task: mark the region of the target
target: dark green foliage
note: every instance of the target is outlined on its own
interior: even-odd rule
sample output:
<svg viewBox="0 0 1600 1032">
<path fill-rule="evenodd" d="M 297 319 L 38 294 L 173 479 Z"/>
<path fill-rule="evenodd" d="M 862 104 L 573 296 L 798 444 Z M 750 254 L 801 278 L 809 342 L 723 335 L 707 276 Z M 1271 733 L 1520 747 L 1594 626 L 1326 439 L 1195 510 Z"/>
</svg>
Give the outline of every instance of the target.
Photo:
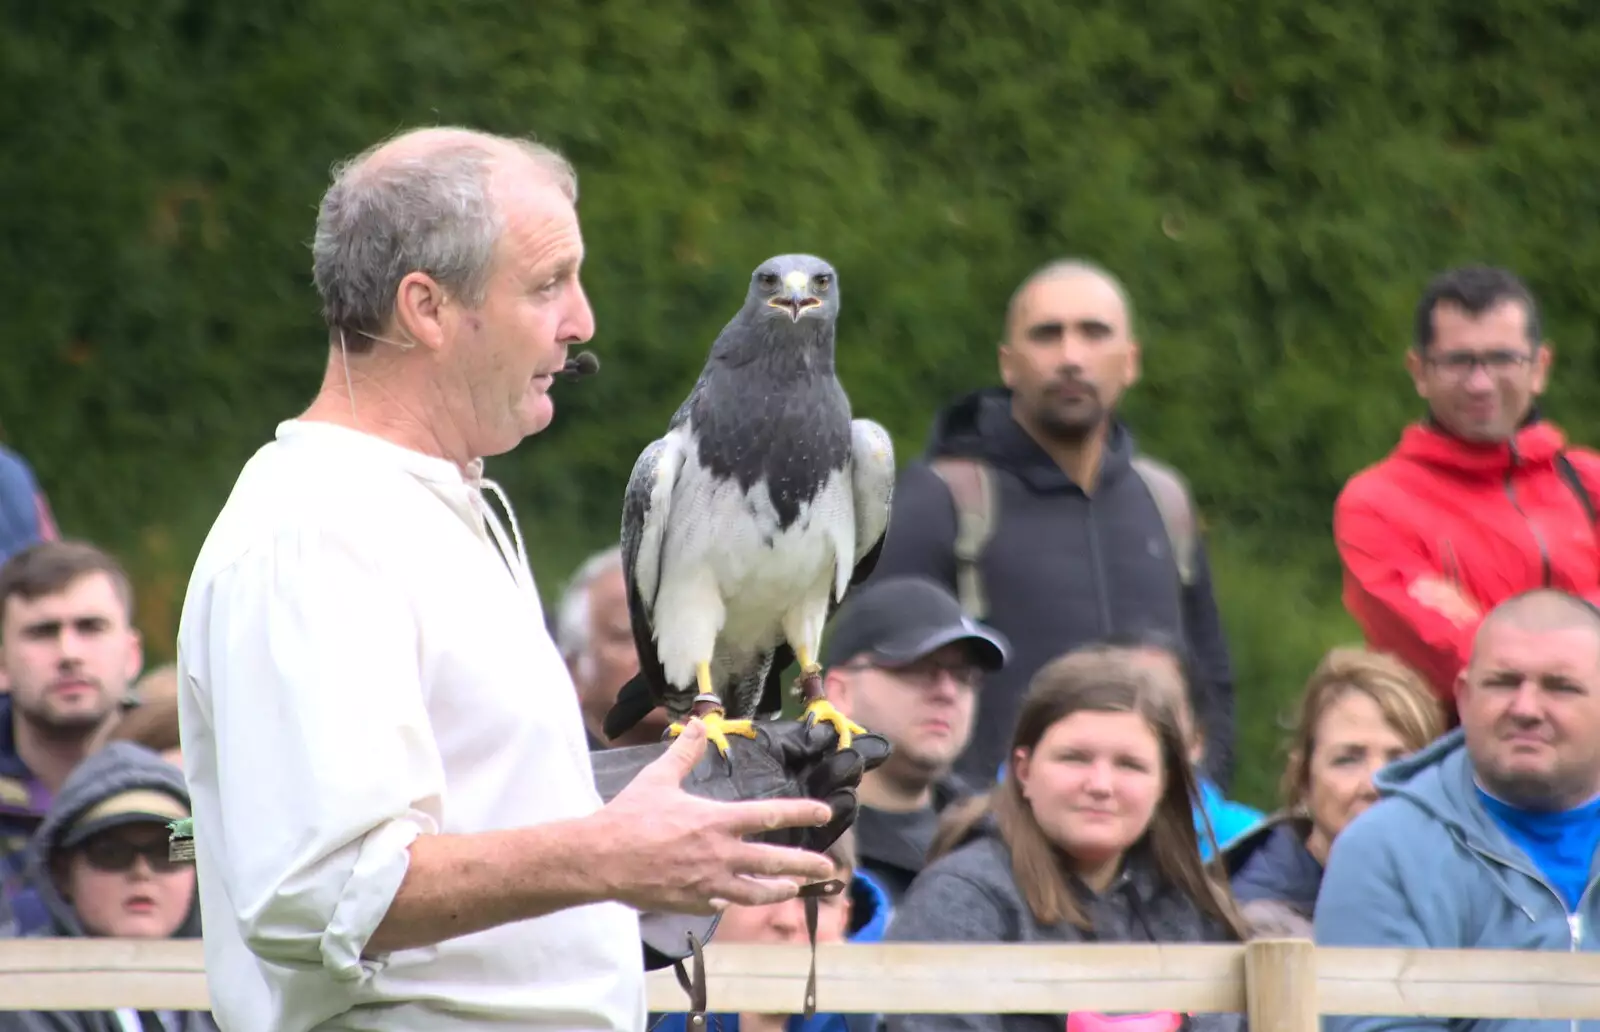
<svg viewBox="0 0 1600 1032">
<path fill-rule="evenodd" d="M 559 392 L 556 426 L 490 467 L 515 498 L 550 598 L 583 551 L 611 542 L 630 462 L 676 407 L 758 261 L 777 251 L 813 250 L 839 267 L 844 297 L 839 367 L 858 409 L 887 423 L 907 460 L 920 449 L 933 408 L 951 393 L 994 378 L 993 344 L 1009 290 L 1034 265 L 1067 252 L 1094 257 L 1127 279 L 1146 349 L 1146 378 L 1127 403 L 1145 446 L 1191 475 L 1214 530 L 1219 580 L 1242 674 L 1246 795 L 1259 803 L 1276 775 L 1272 725 L 1325 645 L 1353 636 L 1339 609 L 1327 514 L 1343 478 L 1385 451 L 1417 406 L 1400 366 L 1416 292 L 1436 268 L 1486 258 L 1519 268 L 1546 302 L 1559 371 L 1549 408 L 1579 440 L 1597 437 L 1593 309 L 1600 281 L 1600 150 L 1592 79 L 1600 22 L 1580 1 L 1182 0 L 988 5 L 629 2 L 203 2 L 12 4 L 0 47 L 0 113 L 9 157 L 0 167 L 1 276 L 7 286 L 0 410 L 10 440 L 34 462 L 68 530 L 118 547 L 138 571 L 153 656 L 166 657 L 190 560 L 241 462 L 315 392 L 325 357 L 306 245 L 330 165 L 401 126 L 457 122 L 540 136 L 578 163 L 602 376 Z"/>
</svg>

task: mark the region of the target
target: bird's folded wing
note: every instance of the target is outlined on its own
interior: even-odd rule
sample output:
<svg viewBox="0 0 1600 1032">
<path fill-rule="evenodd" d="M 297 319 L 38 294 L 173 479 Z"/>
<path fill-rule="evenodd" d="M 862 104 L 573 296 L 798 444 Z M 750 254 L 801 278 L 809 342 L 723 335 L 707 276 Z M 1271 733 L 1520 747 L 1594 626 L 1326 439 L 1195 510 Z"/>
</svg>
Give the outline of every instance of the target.
<svg viewBox="0 0 1600 1032">
<path fill-rule="evenodd" d="M 869 575 L 876 562 L 888 525 L 896 474 L 894 445 L 889 433 L 878 423 L 864 418 L 852 421 L 852 483 L 856 531 L 855 568 L 851 584 L 859 583 Z"/>
</svg>

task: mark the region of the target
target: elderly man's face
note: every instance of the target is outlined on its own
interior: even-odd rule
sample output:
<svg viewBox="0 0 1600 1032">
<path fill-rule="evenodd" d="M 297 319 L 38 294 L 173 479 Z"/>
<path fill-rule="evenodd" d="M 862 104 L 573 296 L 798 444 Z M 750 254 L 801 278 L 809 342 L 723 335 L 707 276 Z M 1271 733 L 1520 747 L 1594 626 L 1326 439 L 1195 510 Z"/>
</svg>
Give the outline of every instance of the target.
<svg viewBox="0 0 1600 1032">
<path fill-rule="evenodd" d="M 555 374 L 565 363 L 569 346 L 589 340 L 594 334 L 594 317 L 578 277 L 584 248 L 575 208 L 558 189 L 536 172 L 513 163 L 495 175 L 495 182 L 505 226 L 483 304 L 453 320 L 454 332 L 449 351 L 451 386 L 469 410 L 460 414 L 468 441 L 477 455 L 502 454 L 550 425 L 554 411 L 549 392 Z"/>
<path fill-rule="evenodd" d="M 1539 631 L 1499 622 L 1484 628 L 1472 662 L 1457 688 L 1458 710 L 1469 752 L 1483 787 L 1511 804 L 1536 809 L 1567 809 L 1600 793 L 1600 638 L 1592 628 L 1577 626 Z"/>
<path fill-rule="evenodd" d="M 589 654 L 574 664 L 573 674 L 587 722 L 598 732 L 621 687 L 639 671 L 637 651 L 633 641 L 627 608 L 624 578 L 620 567 L 613 566 L 590 585 L 589 606 Z M 660 741 L 668 725 L 665 711 L 658 706 L 642 721 L 614 743 L 620 745 L 647 744 Z"/>
</svg>

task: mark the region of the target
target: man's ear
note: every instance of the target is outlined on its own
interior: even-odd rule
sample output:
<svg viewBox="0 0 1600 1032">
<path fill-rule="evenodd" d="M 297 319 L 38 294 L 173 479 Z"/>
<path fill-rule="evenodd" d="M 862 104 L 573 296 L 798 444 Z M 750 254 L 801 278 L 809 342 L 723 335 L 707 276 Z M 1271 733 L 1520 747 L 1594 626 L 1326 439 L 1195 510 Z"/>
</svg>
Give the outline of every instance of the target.
<svg viewBox="0 0 1600 1032">
<path fill-rule="evenodd" d="M 1405 364 L 1407 371 L 1413 380 L 1414 386 L 1418 396 L 1426 400 L 1428 396 L 1428 390 L 1424 372 L 1424 359 L 1414 347 L 1406 349 Z"/>
<path fill-rule="evenodd" d="M 1002 342 L 997 349 L 998 370 L 1003 386 L 1009 389 L 1015 389 L 1014 353 L 1008 345 Z"/>
<path fill-rule="evenodd" d="M 1458 674 L 1453 684 L 1453 693 L 1454 701 L 1458 714 L 1466 695 L 1470 689 L 1470 684 L 1468 678 L 1469 662 L 1468 667 L 1464 667 Z"/>
<path fill-rule="evenodd" d="M 1553 360 L 1553 348 L 1550 341 L 1546 340 L 1536 350 L 1533 363 L 1533 373 L 1531 385 L 1532 393 L 1536 396 L 1542 395 L 1546 386 L 1550 367 Z"/>
<path fill-rule="evenodd" d="M 393 321 L 402 339 L 409 343 L 416 343 L 436 351 L 442 347 L 447 336 L 443 321 L 447 297 L 442 286 L 427 274 L 415 271 L 406 275 L 399 284 L 396 291 Z"/>
<path fill-rule="evenodd" d="M 826 671 L 823 680 L 823 686 L 825 697 L 842 715 L 851 716 L 854 699 L 853 685 L 850 679 L 835 668 Z"/>
<path fill-rule="evenodd" d="M 131 626 L 127 633 L 128 637 L 124 662 L 124 674 L 127 686 L 124 696 L 131 696 L 144 664 L 144 655 L 142 633 Z"/>
</svg>

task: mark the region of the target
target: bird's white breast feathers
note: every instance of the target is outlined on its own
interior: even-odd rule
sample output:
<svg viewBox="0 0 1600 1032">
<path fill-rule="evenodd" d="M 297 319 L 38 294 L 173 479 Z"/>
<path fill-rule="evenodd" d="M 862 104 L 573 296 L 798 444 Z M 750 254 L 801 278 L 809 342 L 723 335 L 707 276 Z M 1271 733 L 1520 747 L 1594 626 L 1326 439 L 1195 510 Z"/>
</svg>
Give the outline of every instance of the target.
<svg viewBox="0 0 1600 1032">
<path fill-rule="evenodd" d="M 653 612 L 661 659 L 669 680 L 679 683 L 692 674 L 694 661 L 716 652 L 712 669 L 740 666 L 773 647 L 782 636 L 786 613 L 824 620 L 836 583 L 846 583 L 856 558 L 857 518 L 851 468 L 833 471 L 815 497 L 800 504 L 798 518 L 783 528 L 764 483 L 744 489 L 735 480 L 720 480 L 699 464 L 690 427 L 679 429 L 683 458 L 672 485 L 671 516 L 662 539 L 660 581 Z"/>
</svg>

